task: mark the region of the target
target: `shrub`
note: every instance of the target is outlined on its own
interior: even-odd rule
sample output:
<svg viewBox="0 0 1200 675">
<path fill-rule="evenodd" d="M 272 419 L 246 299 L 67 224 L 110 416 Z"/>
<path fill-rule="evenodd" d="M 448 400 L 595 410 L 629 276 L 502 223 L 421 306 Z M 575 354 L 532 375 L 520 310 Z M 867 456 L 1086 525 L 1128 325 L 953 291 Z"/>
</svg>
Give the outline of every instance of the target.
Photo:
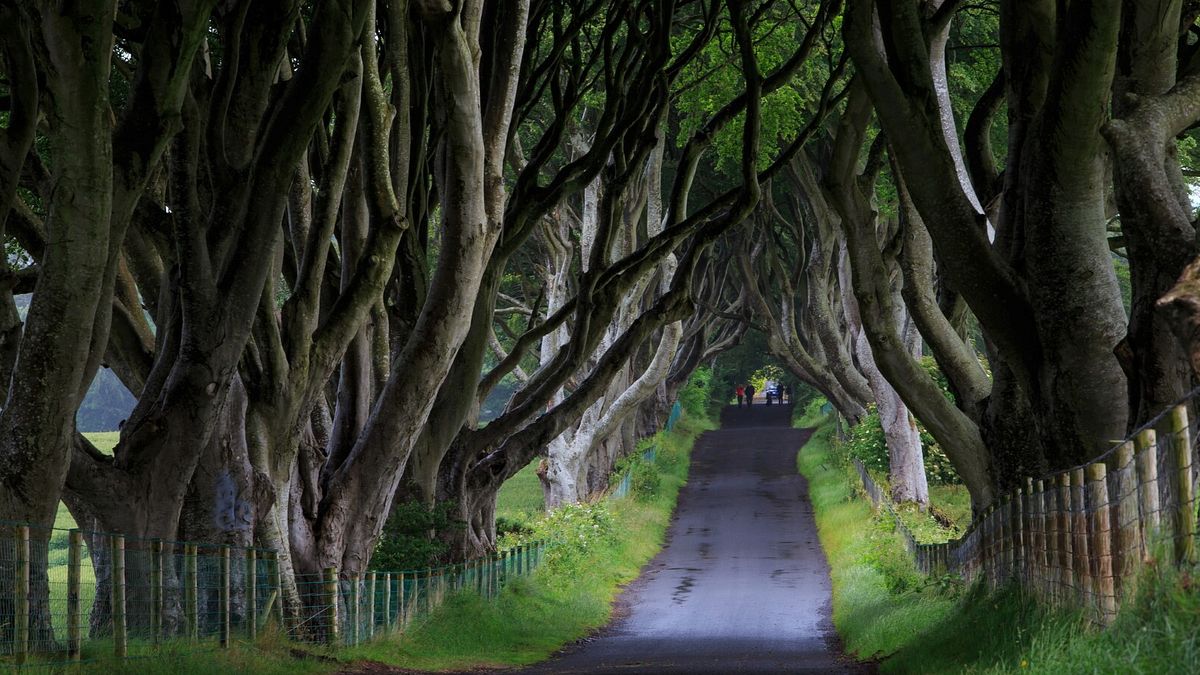
<svg viewBox="0 0 1200 675">
<path fill-rule="evenodd" d="M 803 415 L 805 419 L 813 420 L 819 417 L 822 413 L 822 409 L 828 404 L 828 400 L 822 396 L 816 396 L 810 398 L 805 404 L 803 408 Z"/>
<path fill-rule="evenodd" d="M 448 544 L 437 537 L 438 533 L 450 532 L 463 528 L 463 523 L 452 516 L 455 505 L 449 502 L 439 503 L 432 507 L 420 502 L 410 501 L 395 504 L 385 525 L 383 533 L 372 559 L 372 567 L 379 569 L 398 570 L 418 569 L 438 565 L 448 550 Z"/>
<path fill-rule="evenodd" d="M 605 501 L 594 503 L 569 504 L 559 507 L 533 523 L 528 533 L 519 537 L 509 535 L 501 540 L 499 548 L 507 548 L 523 542 L 539 540 L 545 542 L 544 557 L 541 564 L 550 572 L 549 578 L 563 584 L 570 584 L 575 573 L 581 571 L 592 551 L 598 547 L 615 545 L 617 538 L 615 521 Z"/>
<path fill-rule="evenodd" d="M 877 408 L 873 403 L 868 408 L 868 415 L 849 430 L 849 438 L 844 441 L 845 451 L 852 457 L 859 459 L 869 470 L 884 475 L 890 471 L 890 462 L 889 453 Z M 923 447 L 926 476 L 929 482 L 936 485 L 955 484 L 961 482 L 948 457 L 918 419 L 918 427 Z"/>
<path fill-rule="evenodd" d="M 502 516 L 497 516 L 495 520 L 496 533 L 498 538 L 509 534 L 517 536 L 527 535 L 533 531 L 528 524 L 521 520 L 509 518 Z"/>
<path fill-rule="evenodd" d="M 661 486 L 661 478 L 657 469 L 652 463 L 642 460 L 634 463 L 631 469 L 631 490 L 635 498 L 641 501 L 649 501 L 657 495 Z"/>
<path fill-rule="evenodd" d="M 679 391 L 678 399 L 684 412 L 688 415 L 697 418 L 706 417 L 712 394 L 713 373 L 711 368 L 701 367 L 696 369 L 689 379 L 688 383 Z"/>
</svg>

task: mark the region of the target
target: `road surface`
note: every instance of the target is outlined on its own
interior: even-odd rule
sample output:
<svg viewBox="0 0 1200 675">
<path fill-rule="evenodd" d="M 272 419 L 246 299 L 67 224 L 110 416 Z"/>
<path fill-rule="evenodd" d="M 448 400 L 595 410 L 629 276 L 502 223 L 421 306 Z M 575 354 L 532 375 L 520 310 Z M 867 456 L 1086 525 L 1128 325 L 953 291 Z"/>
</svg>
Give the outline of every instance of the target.
<svg viewBox="0 0 1200 675">
<path fill-rule="evenodd" d="M 618 599 L 617 618 L 608 628 L 541 664 L 518 672 L 530 675 L 580 673 L 745 673 L 870 672 L 870 668 L 842 657 L 830 616 L 830 582 L 828 565 L 818 540 L 806 483 L 796 470 L 796 454 L 810 432 L 790 428 L 791 406 L 755 405 L 751 408 L 727 408 L 722 415 L 722 429 L 702 435 L 694 449 L 689 481 L 683 489 L 665 548 Z"/>
</svg>

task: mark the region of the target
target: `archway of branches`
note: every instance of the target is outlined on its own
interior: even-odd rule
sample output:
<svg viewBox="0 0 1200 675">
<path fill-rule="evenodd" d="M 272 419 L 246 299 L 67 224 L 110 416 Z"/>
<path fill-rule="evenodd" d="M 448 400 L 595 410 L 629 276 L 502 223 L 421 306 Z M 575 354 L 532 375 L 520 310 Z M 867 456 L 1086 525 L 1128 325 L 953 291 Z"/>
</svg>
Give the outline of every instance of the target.
<svg viewBox="0 0 1200 675">
<path fill-rule="evenodd" d="M 1200 89 L 1196 12 L 1179 2 L 1073 4 L 1062 17 L 1055 2 L 680 0 L 281 0 L 74 3 L 0 2 L 0 218 L 8 254 L 0 278 L 0 519 L 51 525 L 62 501 L 81 526 L 142 537 L 262 545 L 279 551 L 289 612 L 304 612 L 294 580 L 333 565 L 351 575 L 367 568 L 395 504 L 422 504 L 460 525 L 443 533 L 451 558 L 471 556 L 494 547 L 496 493 L 507 479 L 543 460 L 548 504 L 575 502 L 600 491 L 614 463 L 663 421 L 682 390 L 702 372 L 716 400 L 769 361 L 854 423 L 874 413 L 887 440 L 895 499 L 925 500 L 921 425 L 945 453 L 979 509 L 1020 477 L 1085 461 L 1196 385 L 1196 236 L 1192 195 Z M 137 398 L 110 453 L 78 431 L 75 414 L 103 365 Z"/>
</svg>

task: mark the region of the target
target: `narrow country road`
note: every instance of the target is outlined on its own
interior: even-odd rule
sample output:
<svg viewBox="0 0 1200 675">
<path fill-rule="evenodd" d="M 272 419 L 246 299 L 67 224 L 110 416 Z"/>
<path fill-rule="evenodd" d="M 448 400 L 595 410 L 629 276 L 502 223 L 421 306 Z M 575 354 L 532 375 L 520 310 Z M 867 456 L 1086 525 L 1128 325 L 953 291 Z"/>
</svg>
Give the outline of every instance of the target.
<svg viewBox="0 0 1200 675">
<path fill-rule="evenodd" d="M 618 600 L 618 619 L 593 639 L 569 648 L 551 660 L 519 672 L 531 674 L 588 673 L 751 673 L 870 672 L 870 668 L 842 657 L 830 616 L 830 582 L 828 565 L 818 540 L 805 480 L 797 473 L 796 454 L 811 432 L 790 428 L 791 407 L 756 405 L 752 408 L 725 408 L 721 430 L 706 433 L 696 442 L 688 485 L 683 489 L 665 548 Z"/>
</svg>

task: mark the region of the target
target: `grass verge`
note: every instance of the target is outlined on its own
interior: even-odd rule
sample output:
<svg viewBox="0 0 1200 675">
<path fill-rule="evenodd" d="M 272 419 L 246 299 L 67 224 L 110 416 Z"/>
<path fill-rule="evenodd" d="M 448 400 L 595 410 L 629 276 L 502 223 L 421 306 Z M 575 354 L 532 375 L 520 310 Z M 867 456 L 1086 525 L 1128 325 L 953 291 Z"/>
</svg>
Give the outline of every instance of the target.
<svg viewBox="0 0 1200 675">
<path fill-rule="evenodd" d="M 444 607 L 397 639 L 381 641 L 343 652 L 342 657 L 362 661 L 376 661 L 399 667 L 430 671 L 530 664 L 547 658 L 559 648 L 608 623 L 614 600 L 621 587 L 636 578 L 642 566 L 660 550 L 680 488 L 686 481 L 689 454 L 696 435 L 712 426 L 685 418 L 672 433 L 658 434 L 657 487 L 649 494 L 644 493 L 595 505 L 566 509 L 533 524 L 533 537 L 550 537 L 552 544 L 547 550 L 545 564 L 531 576 L 507 586 L 496 601 L 490 603 L 468 592 L 450 599 Z M 548 528 L 560 533 L 558 542 Z"/>
<path fill-rule="evenodd" d="M 1127 601 L 1112 628 L 1099 631 L 1082 614 L 1049 609 L 1013 587 L 990 595 L 979 588 L 961 589 L 950 578 L 928 579 L 918 574 L 890 524 L 875 516 L 857 485 L 857 478 L 845 463 L 840 463 L 832 446 L 833 425 L 816 418 L 805 420 L 818 430 L 798 456 L 798 467 L 808 480 L 821 540 L 832 567 L 834 623 L 849 653 L 863 659 L 876 659 L 884 673 L 1195 673 L 1200 666 L 1200 631 L 1196 630 L 1200 599 L 1194 570 L 1181 572 L 1167 566 L 1147 564 L 1137 584 L 1138 592 Z"/>
</svg>

